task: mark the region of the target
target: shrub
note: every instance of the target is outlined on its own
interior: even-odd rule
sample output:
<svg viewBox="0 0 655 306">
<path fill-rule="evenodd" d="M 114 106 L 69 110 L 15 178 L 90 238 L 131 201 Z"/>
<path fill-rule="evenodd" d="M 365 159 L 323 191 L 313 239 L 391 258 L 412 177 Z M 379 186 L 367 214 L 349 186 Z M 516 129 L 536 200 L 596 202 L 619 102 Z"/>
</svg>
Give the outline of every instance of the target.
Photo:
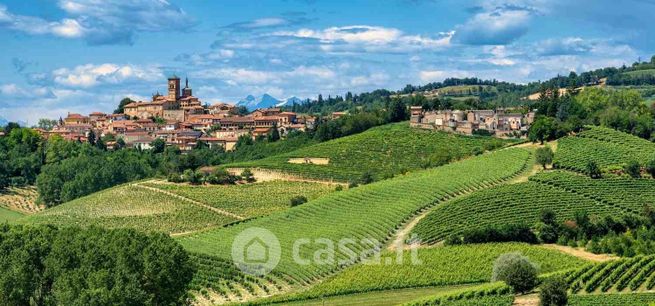
<svg viewBox="0 0 655 306">
<path fill-rule="evenodd" d="M 178 173 L 170 173 L 167 178 L 168 181 L 174 183 L 179 183 L 183 182 L 182 176 Z"/>
<path fill-rule="evenodd" d="M 294 196 L 290 201 L 292 207 L 300 205 L 305 203 L 308 201 L 306 197 L 304 196 Z"/>
<path fill-rule="evenodd" d="M 538 230 L 540 240 L 545 243 L 555 243 L 558 239 L 559 236 L 558 229 L 556 226 L 548 224 L 541 224 L 541 225 Z"/>
<path fill-rule="evenodd" d="M 335 189 L 335 191 L 342 191 L 343 190 L 343 186 L 341 185 L 337 185 Z"/>
<path fill-rule="evenodd" d="M 540 297 L 540 306 L 563 306 L 567 305 L 568 301 L 567 293 L 568 285 L 565 280 L 561 277 L 552 277 L 545 280 L 541 286 Z"/>
<path fill-rule="evenodd" d="M 639 162 L 632 160 L 627 163 L 624 167 L 624 171 L 633 178 L 640 178 L 641 176 L 641 167 L 639 163 Z"/>
<path fill-rule="evenodd" d="M 202 174 L 193 170 L 189 169 L 188 169 L 184 171 L 182 176 L 184 181 L 188 182 L 193 185 L 199 185 L 201 182 Z"/>
<path fill-rule="evenodd" d="M 647 165 L 646 164 L 646 169 L 647 173 L 651 175 L 652 178 L 655 178 L 655 159 L 650 161 L 649 161 Z"/>
<path fill-rule="evenodd" d="M 249 183 L 252 183 L 256 181 L 256 180 L 251 170 L 246 168 L 246 169 L 243 170 L 241 174 L 242 179 Z"/>
<path fill-rule="evenodd" d="M 372 183 L 374 180 L 372 173 L 369 171 L 367 171 L 363 173 L 360 182 L 365 185 L 366 184 Z"/>
<path fill-rule="evenodd" d="M 546 166 L 552 163 L 554 154 L 551 148 L 547 146 L 546 147 L 538 148 L 536 151 L 536 162 L 540 165 L 546 170 Z"/>
<path fill-rule="evenodd" d="M 494 263 L 492 277 L 492 281 L 503 281 L 514 289 L 515 292 L 524 293 L 530 291 L 537 285 L 538 281 L 537 275 L 538 271 L 537 267 L 526 257 L 519 253 L 514 252 L 504 254 L 497 258 Z"/>
<path fill-rule="evenodd" d="M 601 171 L 597 163 L 593 161 L 589 161 L 586 166 L 586 172 L 591 178 L 596 179 L 601 178 Z"/>
</svg>

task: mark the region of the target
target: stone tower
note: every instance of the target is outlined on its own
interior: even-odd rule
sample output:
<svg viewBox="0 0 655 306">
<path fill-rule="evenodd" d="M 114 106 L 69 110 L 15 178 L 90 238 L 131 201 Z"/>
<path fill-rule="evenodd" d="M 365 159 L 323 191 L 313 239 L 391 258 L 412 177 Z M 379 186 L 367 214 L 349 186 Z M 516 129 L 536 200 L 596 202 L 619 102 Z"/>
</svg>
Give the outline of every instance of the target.
<svg viewBox="0 0 655 306">
<path fill-rule="evenodd" d="M 168 78 L 168 99 L 177 101 L 180 97 L 180 78 L 175 75 L 174 75 Z"/>
<path fill-rule="evenodd" d="M 185 87 L 183 89 L 182 96 L 185 97 L 192 96 L 192 90 L 189 86 L 188 79 L 187 77 L 185 80 Z"/>
</svg>

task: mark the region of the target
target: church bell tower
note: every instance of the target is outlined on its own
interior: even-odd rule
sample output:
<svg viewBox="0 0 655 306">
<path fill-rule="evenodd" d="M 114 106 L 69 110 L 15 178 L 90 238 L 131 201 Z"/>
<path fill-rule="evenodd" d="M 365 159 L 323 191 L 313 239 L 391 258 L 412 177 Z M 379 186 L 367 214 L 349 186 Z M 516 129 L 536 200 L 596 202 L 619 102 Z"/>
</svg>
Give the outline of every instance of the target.
<svg viewBox="0 0 655 306">
<path fill-rule="evenodd" d="M 180 78 L 175 75 L 174 75 L 168 78 L 168 99 L 177 101 L 180 97 Z"/>
</svg>

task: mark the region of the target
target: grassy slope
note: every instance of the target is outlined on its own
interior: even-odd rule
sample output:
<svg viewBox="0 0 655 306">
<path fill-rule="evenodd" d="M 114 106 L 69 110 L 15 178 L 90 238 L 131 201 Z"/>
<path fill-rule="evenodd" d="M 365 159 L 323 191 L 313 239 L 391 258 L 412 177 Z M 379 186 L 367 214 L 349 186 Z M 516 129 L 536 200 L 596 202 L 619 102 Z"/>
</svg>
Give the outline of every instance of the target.
<svg viewBox="0 0 655 306">
<path fill-rule="evenodd" d="M 296 196 L 303 196 L 310 200 L 314 200 L 335 190 L 335 186 L 318 183 L 298 182 L 271 181 L 259 183 L 239 185 L 221 186 L 200 186 L 148 183 L 143 184 L 158 188 L 219 208 L 244 217 L 253 217 L 265 215 L 289 208 L 291 199 Z"/>
<path fill-rule="evenodd" d="M 431 166 L 437 166 L 446 162 L 450 159 L 457 159 L 470 155 L 475 151 L 481 151 L 510 143 L 510 141 L 487 137 L 473 137 L 461 136 L 448 133 L 428 131 L 411 128 L 407 122 L 376 127 L 362 133 L 306 147 L 289 153 L 254 161 L 229 165 L 236 167 L 256 167 L 276 169 L 307 177 L 323 179 L 333 179 L 341 181 L 358 180 L 364 172 L 369 171 L 378 179 L 392 175 Z M 293 164 L 288 163 L 289 158 L 305 158 L 303 157 L 324 158 L 330 158 L 329 165 Z"/>
<path fill-rule="evenodd" d="M 311 281 L 337 269 L 336 264 L 306 266 L 295 263 L 289 250 L 293 250 L 293 243 L 299 238 L 327 238 L 336 241 L 343 238 L 359 239 L 368 238 L 386 241 L 397 226 L 421 209 L 454 194 L 486 186 L 510 178 L 526 169 L 526 164 L 531 158 L 529 151 L 517 148 L 512 148 L 495 152 L 437 168 L 418 172 L 345 191 L 337 192 L 288 210 L 227 228 L 214 230 L 178 238 L 184 247 L 192 251 L 215 255 L 227 259 L 231 258 L 231 245 L 234 237 L 249 227 L 259 227 L 268 229 L 277 235 L 284 252 L 276 271 Z M 323 249 L 323 244 L 313 244 L 301 249 L 302 258 L 310 258 L 317 249 Z M 348 258 L 343 252 L 337 252 L 336 259 Z M 355 251 L 360 251 L 365 246 L 357 245 Z"/>
<path fill-rule="evenodd" d="M 576 295 L 570 296 L 568 305 L 573 306 L 613 306 L 617 305 L 624 306 L 640 306 L 649 305 L 649 303 L 655 302 L 655 293 L 629 293 L 627 294 L 604 294 L 582 295 Z"/>
<path fill-rule="evenodd" d="M 487 244 L 424 248 L 419 248 L 416 256 L 420 260 L 420 264 L 412 264 L 412 251 L 404 251 L 401 256 L 402 265 L 396 262 L 398 254 L 394 252 L 384 252 L 381 258 L 393 258 L 392 264 L 373 265 L 361 264 L 352 267 L 302 293 L 298 294 L 295 298 L 308 298 L 402 288 L 434 286 L 444 286 L 488 282 L 491 278 L 493 261 L 502 254 L 510 252 L 519 252 L 527 256 L 540 266 L 540 273 L 547 273 L 574 268 L 586 263 L 581 259 L 542 247 L 516 243 L 506 243 L 502 244 Z M 289 299 L 295 299 L 292 294 Z"/>
<path fill-rule="evenodd" d="M 164 194 L 128 185 L 121 185 L 92 194 L 60 205 L 25 218 L 22 222 L 37 224 L 48 224 L 72 226 L 86 226 L 95 225 L 110 228 L 133 228 L 145 231 L 161 231 L 171 233 L 176 233 L 197 230 L 213 226 L 218 226 L 235 221 L 231 218 L 214 212 L 208 209 L 188 203 Z"/>
<path fill-rule="evenodd" d="M 24 215 L 18 212 L 1 207 L 0 208 L 0 223 L 6 223 L 4 222 L 12 223 L 24 216 Z"/>
</svg>

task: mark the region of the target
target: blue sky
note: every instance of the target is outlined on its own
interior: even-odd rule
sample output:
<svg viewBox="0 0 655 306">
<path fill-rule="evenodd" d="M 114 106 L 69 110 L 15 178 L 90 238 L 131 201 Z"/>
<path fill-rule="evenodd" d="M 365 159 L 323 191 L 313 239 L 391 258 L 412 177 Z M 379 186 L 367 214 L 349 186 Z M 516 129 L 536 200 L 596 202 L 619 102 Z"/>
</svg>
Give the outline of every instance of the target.
<svg viewBox="0 0 655 306">
<path fill-rule="evenodd" d="M 494 0 L 490 1 L 408 0 L 367 1 L 359 0 L 198 1 L 152 0 L 118 1 L 114 0 L 2 0 L 0 4 L 0 38 L 3 42 L 0 60 L 0 117 L 34 123 L 41 117 L 57 118 L 69 112 L 111 111 L 124 95 L 138 100 L 148 99 L 153 92 L 165 92 L 167 75 L 188 76 L 195 95 L 205 102 L 235 102 L 249 94 L 258 95 L 268 93 L 279 98 L 294 96 L 303 98 L 385 88 L 395 90 L 409 83 L 417 85 L 452 77 L 473 76 L 525 83 L 575 71 L 626 64 L 655 55 L 655 29 L 652 25 L 655 1 Z"/>
</svg>

